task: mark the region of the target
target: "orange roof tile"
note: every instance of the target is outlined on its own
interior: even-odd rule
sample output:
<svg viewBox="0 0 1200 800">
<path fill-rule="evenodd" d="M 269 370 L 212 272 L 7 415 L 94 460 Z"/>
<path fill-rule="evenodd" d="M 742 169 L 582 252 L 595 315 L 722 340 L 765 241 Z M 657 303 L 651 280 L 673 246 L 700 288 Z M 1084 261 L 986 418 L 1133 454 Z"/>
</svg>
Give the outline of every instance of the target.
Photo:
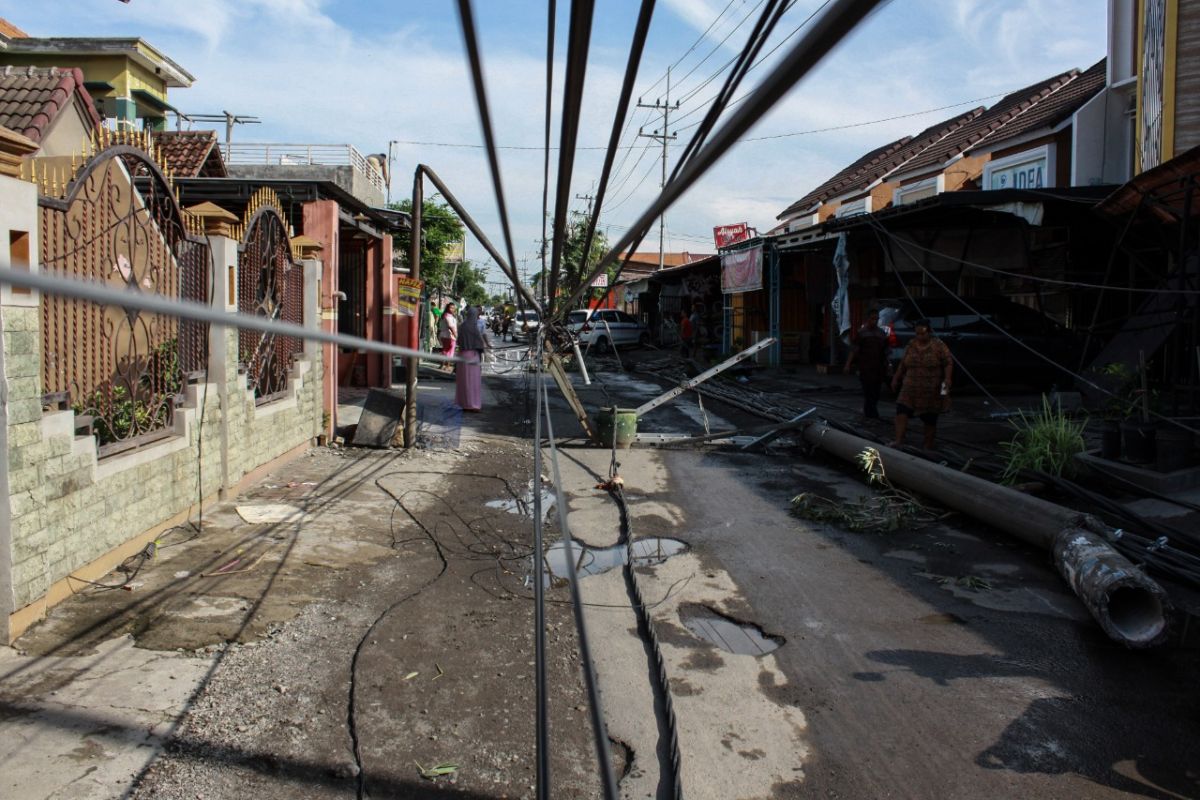
<svg viewBox="0 0 1200 800">
<path fill-rule="evenodd" d="M 227 172 L 217 144 L 217 132 L 210 130 L 198 131 L 163 131 L 155 133 L 154 140 L 162 150 L 163 157 L 167 164 L 176 175 L 182 177 L 227 177 Z"/>
</svg>

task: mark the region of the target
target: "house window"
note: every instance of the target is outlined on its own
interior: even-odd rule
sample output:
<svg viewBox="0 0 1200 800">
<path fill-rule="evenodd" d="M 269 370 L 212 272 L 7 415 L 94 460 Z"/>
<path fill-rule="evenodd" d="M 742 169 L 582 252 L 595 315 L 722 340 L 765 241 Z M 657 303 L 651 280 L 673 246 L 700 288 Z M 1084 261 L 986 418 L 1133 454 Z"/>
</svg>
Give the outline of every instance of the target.
<svg viewBox="0 0 1200 800">
<path fill-rule="evenodd" d="M 940 189 L 938 177 L 934 177 L 897 188 L 894 192 L 893 205 L 902 205 L 935 196 Z"/>
</svg>

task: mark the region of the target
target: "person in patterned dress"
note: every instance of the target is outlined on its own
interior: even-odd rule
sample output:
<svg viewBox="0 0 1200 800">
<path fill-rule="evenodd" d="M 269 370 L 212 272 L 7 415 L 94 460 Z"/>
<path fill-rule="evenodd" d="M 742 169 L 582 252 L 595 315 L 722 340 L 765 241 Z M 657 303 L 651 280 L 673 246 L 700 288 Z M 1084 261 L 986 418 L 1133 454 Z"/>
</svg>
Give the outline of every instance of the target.
<svg viewBox="0 0 1200 800">
<path fill-rule="evenodd" d="M 924 424 L 924 449 L 933 450 L 938 416 L 949 409 L 949 394 L 952 382 L 953 360 L 949 349 L 944 342 L 933 336 L 930 321 L 923 319 L 914 323 L 915 337 L 906 348 L 892 381 L 892 390 L 897 393 L 895 421 L 895 440 L 891 446 L 898 447 L 904 443 L 909 417 L 918 416 Z"/>
</svg>

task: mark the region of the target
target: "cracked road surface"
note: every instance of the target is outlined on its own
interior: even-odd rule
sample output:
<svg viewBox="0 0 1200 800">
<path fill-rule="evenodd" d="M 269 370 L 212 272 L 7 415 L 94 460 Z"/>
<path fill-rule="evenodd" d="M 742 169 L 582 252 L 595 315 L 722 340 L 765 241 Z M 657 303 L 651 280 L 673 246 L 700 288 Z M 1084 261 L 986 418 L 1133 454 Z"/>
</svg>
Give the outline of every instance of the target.
<svg viewBox="0 0 1200 800">
<path fill-rule="evenodd" d="M 530 491 L 528 376 L 516 362 L 500 362 L 489 375 L 486 413 L 465 419 L 448 412 L 449 381 L 426 380 L 421 391 L 432 449 L 409 453 L 318 450 L 282 467 L 236 501 L 207 511 L 200 535 L 174 534 L 127 591 L 85 590 L 0 656 L 0 796 L 19 798 L 178 798 L 533 797 L 531 522 L 514 500 Z M 1106 641 L 1040 555 L 962 518 L 887 534 L 857 534 L 792 516 L 788 500 L 802 490 L 849 499 L 868 491 L 857 477 L 784 441 L 759 455 L 717 449 L 632 451 L 618 455 L 633 536 L 678 538 L 688 548 L 634 567 L 658 640 L 677 726 L 683 789 L 689 800 L 792 798 L 1199 797 L 1197 652 L 1167 648 L 1147 653 L 1122 652 Z M 616 772 L 623 798 L 669 798 L 667 719 L 655 697 L 653 655 L 640 634 L 620 567 L 581 579 Z M 553 797 L 590 798 L 600 795 L 567 589 L 558 580 L 548 592 Z M 588 547 L 608 548 L 618 536 L 618 506 L 597 484 L 608 473 L 608 452 L 566 445 L 560 452 L 570 529 Z M 635 405 L 655 390 L 648 378 L 600 368 L 584 402 Z M 704 422 L 693 399 L 685 395 L 644 420 L 643 429 L 695 434 Z M 247 524 L 235 507 L 284 504 L 302 512 L 279 523 Z M 556 433 L 570 437 L 578 426 L 551 388 Z M 737 411 L 712 403 L 705 410 L 713 429 L 742 421 Z M 741 651 L 721 629 L 779 649 Z M 452 774 L 429 781 L 419 771 L 455 764 Z M 970 589 L 944 576 L 983 578 Z M 551 513 L 547 537 L 559 536 Z"/>
</svg>

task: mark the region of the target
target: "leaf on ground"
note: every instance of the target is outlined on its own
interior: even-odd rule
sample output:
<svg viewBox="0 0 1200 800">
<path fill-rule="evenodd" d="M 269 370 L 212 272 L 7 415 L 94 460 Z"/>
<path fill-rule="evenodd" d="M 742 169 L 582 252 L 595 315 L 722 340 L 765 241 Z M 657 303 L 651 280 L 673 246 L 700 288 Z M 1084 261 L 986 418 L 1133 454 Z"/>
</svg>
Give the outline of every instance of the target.
<svg viewBox="0 0 1200 800">
<path fill-rule="evenodd" d="M 459 769 L 458 765 L 450 763 L 443 763 L 427 768 L 424 767 L 417 762 L 414 762 L 420 771 L 422 777 L 430 780 L 455 773 Z"/>
</svg>

